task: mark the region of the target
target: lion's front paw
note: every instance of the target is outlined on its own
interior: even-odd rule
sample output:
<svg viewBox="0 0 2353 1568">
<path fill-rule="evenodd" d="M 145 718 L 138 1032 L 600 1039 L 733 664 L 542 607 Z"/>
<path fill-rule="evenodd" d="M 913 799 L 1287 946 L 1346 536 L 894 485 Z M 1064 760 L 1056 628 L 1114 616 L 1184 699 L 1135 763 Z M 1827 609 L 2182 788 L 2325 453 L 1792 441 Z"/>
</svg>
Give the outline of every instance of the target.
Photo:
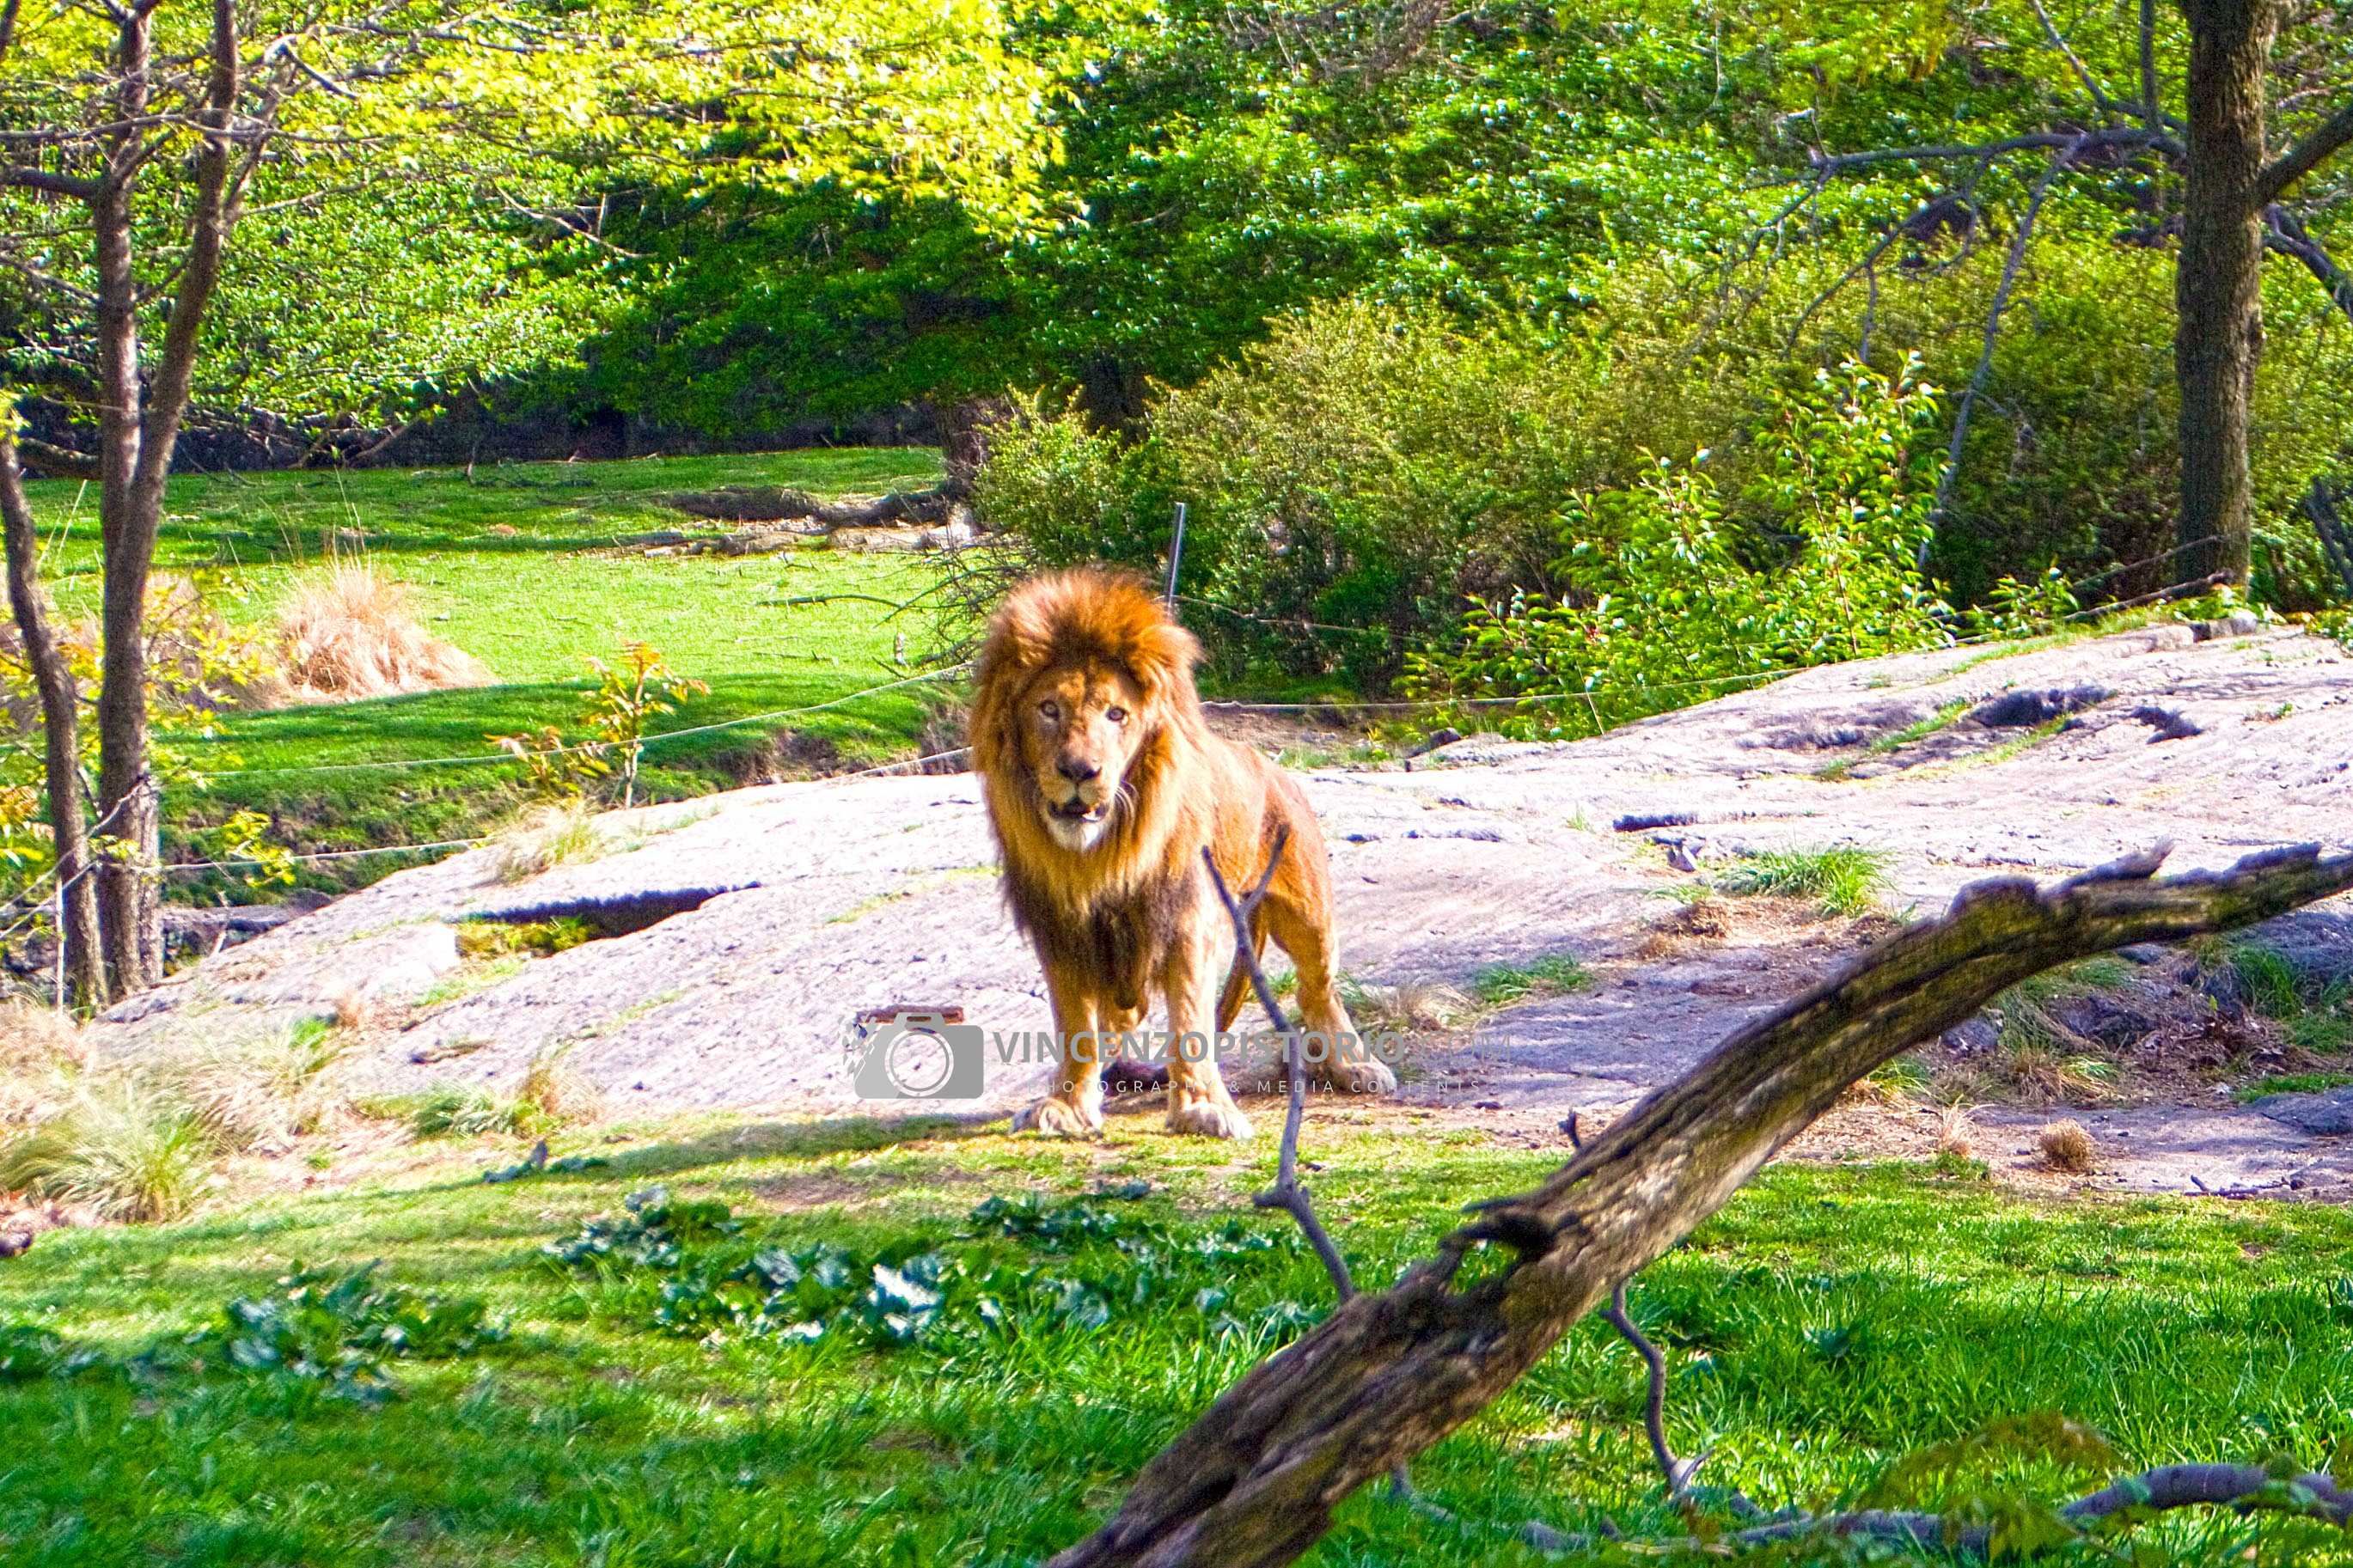
<svg viewBox="0 0 2353 1568">
<path fill-rule="evenodd" d="M 1362 1059 L 1340 1059 L 1319 1065 L 1318 1074 L 1328 1088 L 1345 1093 L 1388 1095 L 1398 1088 L 1398 1078 L 1389 1067 L 1377 1058 L 1366 1057 Z"/>
<path fill-rule="evenodd" d="M 1229 1100 L 1217 1100 L 1203 1097 L 1171 1104 L 1166 1122 L 1172 1131 L 1218 1138 L 1239 1140 L 1252 1137 L 1253 1129 L 1247 1116 Z"/>
<path fill-rule="evenodd" d="M 1017 1115 L 1012 1123 L 1012 1131 L 1034 1131 L 1043 1135 L 1076 1138 L 1091 1137 L 1100 1132 L 1102 1126 L 1101 1112 L 1056 1096 L 1048 1096 Z"/>
</svg>

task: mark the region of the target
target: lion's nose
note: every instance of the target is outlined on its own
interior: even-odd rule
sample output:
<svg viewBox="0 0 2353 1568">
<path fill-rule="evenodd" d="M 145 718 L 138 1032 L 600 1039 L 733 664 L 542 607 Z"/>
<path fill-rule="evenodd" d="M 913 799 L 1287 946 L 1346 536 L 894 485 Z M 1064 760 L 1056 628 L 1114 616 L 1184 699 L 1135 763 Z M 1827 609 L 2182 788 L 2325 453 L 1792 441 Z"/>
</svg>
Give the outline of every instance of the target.
<svg viewBox="0 0 2353 1568">
<path fill-rule="evenodd" d="M 1075 784 L 1082 784 L 1097 777 L 1101 770 L 1094 763 L 1082 759 L 1065 756 L 1058 759 L 1057 769 L 1063 777 Z"/>
</svg>

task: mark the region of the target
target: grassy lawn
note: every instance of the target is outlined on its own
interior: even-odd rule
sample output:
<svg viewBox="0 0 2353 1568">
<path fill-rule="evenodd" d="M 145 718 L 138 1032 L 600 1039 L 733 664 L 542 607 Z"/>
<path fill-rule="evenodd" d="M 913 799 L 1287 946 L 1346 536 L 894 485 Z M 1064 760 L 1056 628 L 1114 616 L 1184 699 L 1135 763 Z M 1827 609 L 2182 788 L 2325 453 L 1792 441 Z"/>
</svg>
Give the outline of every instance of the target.
<svg viewBox="0 0 2353 1568">
<path fill-rule="evenodd" d="M 1102 1520 L 1136 1468 L 1221 1388 L 1328 1310 L 1323 1274 L 1283 1221 L 1248 1207 L 1274 1157 L 1271 1140 L 1242 1157 L 1118 1117 L 1102 1145 L 1056 1147 L 944 1124 L 791 1126 L 712 1119 L 562 1141 L 610 1164 L 487 1186 L 477 1176 L 510 1150 L 423 1144 L 367 1180 L 167 1227 L 53 1233 L 0 1271 L 0 1323 L 38 1323 L 108 1358 L 83 1373 L 0 1384 L 0 1561 L 28 1563 L 1022 1564 L 1039 1561 Z M 1704 1479 L 1772 1505 L 1854 1502 L 1905 1455 L 2028 1413 L 2063 1412 L 2106 1433 L 2120 1468 L 2185 1458 L 2345 1460 L 2353 1412 L 2353 1216 L 2322 1207 L 2029 1199 L 1915 1167 L 1778 1168 L 1636 1283 L 1631 1305 L 1675 1365 L 1669 1428 L 1681 1451 L 1714 1450 Z M 1512 1539 L 1518 1521 L 1673 1536 L 1688 1526 L 1662 1504 L 1640 1432 L 1641 1368 L 1603 1326 L 1588 1321 L 1495 1406 L 1416 1466 L 1416 1480 L 1453 1522 L 1360 1495 L 1311 1562 L 1333 1565 L 1554 1563 Z M 484 1299 L 510 1329 L 503 1343 L 388 1363 L 396 1395 L 377 1407 L 328 1395 L 323 1380 L 229 1365 L 217 1344 L 186 1338 L 298 1264 L 348 1266 L 381 1258 L 383 1279 Z M 1308 1134 L 1319 1201 L 1368 1286 L 1425 1252 L 1469 1197 L 1533 1184 L 1552 1162 L 1467 1131 L 1401 1133 L 1319 1115 Z M 2312 1524 L 2224 1515 L 2149 1524 L 2134 1537 L 2168 1562 L 2348 1562 L 2345 1536 Z M 2105 1479 L 2013 1446 L 1891 1489 L 1886 1500 L 1954 1504 L 1972 1495 L 2071 1496 Z M 733 1210 L 733 1232 L 690 1214 L 568 1268 L 541 1255 L 652 1183 Z"/>
<path fill-rule="evenodd" d="M 248 806 L 269 811 L 286 841 L 306 850 L 429 840 L 474 834 L 512 805 L 509 768 L 482 767 L 309 774 L 273 770 L 490 752 L 483 737 L 553 725 L 576 731 L 585 694 L 582 658 L 643 639 L 712 690 L 657 724 L 680 729 L 827 701 L 909 672 L 883 607 L 863 600 L 786 604 L 836 594 L 902 601 L 929 581 L 927 566 L 913 558 L 814 552 L 757 558 L 665 558 L 590 553 L 627 535 L 692 524 L 660 502 L 665 494 L 726 484 L 794 485 L 826 496 L 932 484 L 940 473 L 934 452 L 893 447 L 585 464 L 543 463 L 449 469 L 183 476 L 173 480 L 158 567 L 199 575 L 213 606 L 235 625 L 268 621 L 290 580 L 335 552 L 360 552 L 412 587 L 433 631 L 484 661 L 500 683 L 487 688 L 227 716 L 216 737 L 190 747 L 212 787 L 166 804 L 182 830 Z M 866 762 L 909 753 L 926 710 L 921 692 L 888 694 L 789 722 L 801 745 Z M 98 591 L 97 529 L 87 491 L 69 482 L 34 486 L 37 509 L 49 540 L 46 573 L 68 614 L 92 614 Z M 780 726 L 754 725 L 649 750 L 648 787 L 658 799 L 737 784 Z M 911 653 L 920 652 L 923 626 L 906 624 Z M 357 863 L 370 876 L 392 868 L 391 858 Z"/>
</svg>

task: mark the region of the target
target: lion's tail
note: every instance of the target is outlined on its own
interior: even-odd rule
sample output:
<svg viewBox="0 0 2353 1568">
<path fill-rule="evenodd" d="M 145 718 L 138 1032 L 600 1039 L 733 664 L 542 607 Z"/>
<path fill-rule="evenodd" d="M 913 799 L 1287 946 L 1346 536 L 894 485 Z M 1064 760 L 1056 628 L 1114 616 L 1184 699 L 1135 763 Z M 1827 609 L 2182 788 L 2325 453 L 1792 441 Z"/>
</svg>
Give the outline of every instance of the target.
<svg viewBox="0 0 2353 1568">
<path fill-rule="evenodd" d="M 1241 1009 L 1250 988 L 1249 972 L 1245 966 L 1236 963 L 1228 977 L 1219 1000 L 1217 1016 L 1217 1028 L 1220 1035 L 1229 1030 Z M 1253 951 L 1262 959 L 1266 947 L 1267 937 L 1263 922 L 1254 922 Z"/>
</svg>

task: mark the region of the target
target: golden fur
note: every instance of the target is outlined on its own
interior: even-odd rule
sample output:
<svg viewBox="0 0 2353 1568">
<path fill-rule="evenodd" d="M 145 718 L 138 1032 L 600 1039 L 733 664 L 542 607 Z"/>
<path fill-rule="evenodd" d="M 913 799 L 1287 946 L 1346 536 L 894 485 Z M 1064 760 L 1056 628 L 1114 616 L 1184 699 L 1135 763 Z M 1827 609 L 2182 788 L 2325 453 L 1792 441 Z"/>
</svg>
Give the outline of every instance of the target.
<svg viewBox="0 0 2353 1568">
<path fill-rule="evenodd" d="M 1270 762 L 1208 731 L 1193 679 L 1199 647 L 1137 580 L 1085 568 L 1033 578 L 1011 594 L 992 622 L 979 661 L 970 743 L 1003 860 L 1008 903 L 1041 959 L 1061 1039 L 1137 1030 L 1155 994 L 1166 999 L 1171 1036 L 1210 1032 L 1210 993 L 1231 956 L 1231 925 L 1200 863 L 1205 846 L 1230 888 L 1247 886 L 1261 874 L 1280 829 L 1290 828 L 1288 846 L 1259 918 L 1258 942 L 1271 938 L 1293 958 L 1303 1026 L 1337 1042 L 1354 1035 L 1338 996 L 1326 847 L 1312 811 L 1297 786 Z M 1168 1121 L 1176 1129 L 1233 1138 L 1250 1132 L 1212 1062 L 1189 1062 L 1171 1051 Z M 1059 1086 L 1019 1121 L 1044 1131 L 1081 1135 L 1101 1128 L 1101 1058 L 1083 1049 L 1067 1052 Z M 1386 1091 L 1396 1080 L 1377 1060 L 1333 1053 L 1318 1070 L 1343 1088 Z M 1229 1028 L 1240 1005 L 1247 977 L 1236 969 L 1216 1007 L 1215 1029 Z"/>
</svg>

